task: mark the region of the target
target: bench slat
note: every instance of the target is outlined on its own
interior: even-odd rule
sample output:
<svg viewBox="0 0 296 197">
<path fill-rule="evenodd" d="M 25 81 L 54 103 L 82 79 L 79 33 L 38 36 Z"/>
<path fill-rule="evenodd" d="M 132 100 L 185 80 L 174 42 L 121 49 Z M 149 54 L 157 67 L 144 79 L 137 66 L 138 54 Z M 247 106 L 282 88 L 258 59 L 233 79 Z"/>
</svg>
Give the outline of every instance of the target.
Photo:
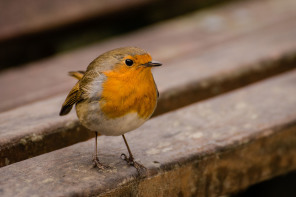
<svg viewBox="0 0 296 197">
<path fill-rule="evenodd" d="M 146 28 L 140 31 L 123 36 L 101 43 L 62 55 L 57 56 L 46 60 L 28 64 L 16 69 L 10 69 L 4 72 L 0 73 L 0 87 L 1 91 L 0 98 L 0 111 L 4 111 L 55 95 L 67 92 L 75 82 L 71 78 L 66 76 L 68 71 L 77 70 L 84 70 L 91 60 L 100 54 L 108 50 L 122 46 L 126 46 L 135 45 L 146 49 L 152 54 L 154 58 L 162 61 L 166 67 L 175 65 L 175 67 L 182 65 L 185 59 L 201 69 L 197 76 L 205 70 L 210 73 L 209 65 L 215 64 L 219 67 L 224 67 L 224 64 L 234 64 L 233 61 L 240 61 L 239 63 L 247 64 L 255 58 L 279 58 L 288 50 L 293 53 L 295 49 L 295 22 L 296 14 L 294 8 L 296 5 L 296 1 L 292 0 L 286 0 L 278 3 L 278 0 L 269 0 L 265 1 L 243 1 L 208 10 L 201 12 L 197 12 L 184 17 L 161 23 L 157 25 Z M 236 56 L 228 57 L 222 62 L 221 58 L 234 52 Z M 288 68 L 286 66 L 280 65 L 277 69 L 284 70 Z M 186 72 L 183 76 L 179 75 L 177 76 L 186 78 Z M 169 73 L 176 68 L 172 68 Z M 223 53 L 219 49 L 223 49 Z M 195 61 L 198 57 L 199 61 Z M 268 47 L 263 46 L 268 44 Z"/>
<path fill-rule="evenodd" d="M 189 104 L 248 84 L 295 67 L 295 54 L 296 46 L 293 40 L 296 39 L 296 20 L 287 20 L 276 26 L 268 26 L 264 28 L 260 28 L 253 32 L 235 39 L 230 39 L 214 47 L 210 47 L 198 50 L 190 49 L 186 55 L 180 56 L 174 56 L 181 52 L 179 51 L 167 58 L 163 67 L 155 70 L 155 76 L 161 95 L 156 113 L 154 114 L 160 114 Z M 0 145 L 1 149 L 0 154 L 0 167 L 73 144 L 82 141 L 89 139 L 94 134 L 86 132 L 84 128 L 79 125 L 74 115 L 63 117 L 57 116 L 61 105 L 68 91 L 64 90 L 64 95 L 42 101 L 0 114 Z M 66 70 L 64 70 L 63 77 L 68 83 L 61 82 L 57 85 L 51 84 L 53 89 L 65 88 L 65 84 L 69 85 L 74 85 L 74 80 L 69 77 L 65 76 Z M 55 65 L 55 61 L 60 61 L 60 59 L 48 62 L 48 67 L 37 69 L 36 74 L 38 76 L 39 71 L 43 70 L 50 73 L 49 65 Z M 157 53 L 156 48 L 153 48 L 157 59 L 165 58 L 164 54 L 168 50 L 161 50 Z M 69 58 L 76 57 L 76 53 L 65 55 Z M 20 102 L 25 97 L 16 97 Z M 39 79 L 38 77 L 34 83 L 39 84 Z M 158 54 L 162 54 L 162 58 L 157 58 Z M 255 47 L 254 49 L 254 43 L 261 43 Z M 110 42 L 111 47 L 116 43 Z M 27 90 L 23 86 L 23 91 Z M 41 80 L 40 84 L 44 85 Z M 89 52 L 88 48 L 85 52 Z M 26 77 L 33 79 L 34 77 Z M 49 84 L 44 86 L 49 87 Z"/>
<path fill-rule="evenodd" d="M 99 152 L 102 162 L 112 165 L 113 170 L 107 171 L 102 171 L 92 168 L 91 162 L 94 140 L 91 140 L 4 167 L 0 169 L 0 194 L 4 196 L 29 196 L 42 194 L 44 196 L 103 195 L 101 196 L 120 195 L 141 195 L 176 196 L 176 194 L 206 196 L 217 196 L 240 190 L 250 185 L 261 181 L 296 169 L 296 96 L 296 71 L 293 71 L 206 101 L 160 116 L 149 121 L 142 127 L 126 135 L 134 154 L 149 170 L 149 178 L 139 179 L 136 171 L 133 167 L 129 167 L 119 156 L 121 152 L 126 152 L 124 145 L 120 137 L 110 137 L 102 136 L 99 140 Z"/>
<path fill-rule="evenodd" d="M 0 24 L 0 41 L 25 35 L 26 34 L 31 34 L 44 31 L 50 29 L 55 28 L 96 17 L 103 16 L 122 10 L 133 8 L 142 5 L 142 6 L 153 2 L 153 0 L 136 1 L 136 0 L 121 1 L 115 0 L 103 1 L 99 2 L 95 0 L 85 0 L 83 1 L 77 0 L 69 2 L 64 2 L 57 0 L 53 0 L 49 2 L 45 0 L 25 0 L 20 2 L 16 1 L 4 1 L 0 2 L 1 11 Z"/>
</svg>

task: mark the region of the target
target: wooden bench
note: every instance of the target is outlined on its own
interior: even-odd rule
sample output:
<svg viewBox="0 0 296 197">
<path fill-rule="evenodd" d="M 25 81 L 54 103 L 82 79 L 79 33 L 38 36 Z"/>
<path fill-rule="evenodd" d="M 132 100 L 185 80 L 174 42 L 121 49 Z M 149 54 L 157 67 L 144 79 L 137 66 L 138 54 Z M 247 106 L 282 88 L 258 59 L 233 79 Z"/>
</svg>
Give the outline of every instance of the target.
<svg viewBox="0 0 296 197">
<path fill-rule="evenodd" d="M 245 1 L 230 4 L 191 14 L 187 16 L 158 24 L 111 40 L 44 60 L 27 64 L 22 69 L 14 68 L 0 73 L 1 104 L 0 125 L 0 166 L 5 166 L 0 169 L 0 196 L 26 196 L 39 195 L 64 196 L 77 195 L 128 196 L 132 195 L 147 196 L 170 196 L 183 195 L 216 196 L 240 191 L 255 183 L 295 170 L 296 140 L 295 136 L 296 72 L 296 46 L 295 1 L 291 0 L 280 3 L 276 0 L 268 0 L 267 2 Z M 74 113 L 64 117 L 58 117 L 59 109 L 68 89 L 73 85 L 74 80 L 66 76 L 67 71 L 84 69 L 90 60 L 103 51 L 123 45 L 136 45 L 148 49 L 154 58 L 163 62 L 164 66 L 154 72 L 161 95 L 155 117 L 137 130 L 126 135 L 137 159 L 148 168 L 149 176 L 145 178 L 138 177 L 136 170 L 126 165 L 119 157 L 125 150 L 121 138 L 100 136 L 100 153 L 104 162 L 112 164 L 113 171 L 99 171 L 91 167 L 91 156 L 93 149 L 93 141 L 82 142 L 94 136 L 80 126 Z M 12 84 L 13 89 L 5 84 Z M 245 86 L 260 81 L 254 85 Z"/>
<path fill-rule="evenodd" d="M 105 171 L 99 171 L 92 167 L 91 157 L 93 149 L 93 140 L 81 143 L 4 167 L 0 168 L 0 190 L 4 196 L 30 196 L 34 194 L 41 194 L 47 196 L 69 196 L 73 195 L 82 196 L 94 195 L 111 196 L 172 196 L 181 195 L 216 196 L 226 194 L 244 189 L 250 185 L 296 169 L 296 124 L 296 110 L 290 110 L 296 107 L 295 87 L 296 79 L 296 70 L 290 73 L 275 77 L 255 85 L 168 113 L 148 121 L 143 127 L 126 135 L 136 158 L 148 168 L 149 176 L 143 179 L 139 178 L 136 169 L 128 166 L 119 156 L 125 149 L 121 137 L 107 137 L 103 136 L 99 137 L 100 146 L 99 151 L 102 161 L 111 165 L 114 169 Z M 281 102 L 284 97 L 286 102 Z M 276 103 L 281 107 L 275 107 Z"/>
</svg>

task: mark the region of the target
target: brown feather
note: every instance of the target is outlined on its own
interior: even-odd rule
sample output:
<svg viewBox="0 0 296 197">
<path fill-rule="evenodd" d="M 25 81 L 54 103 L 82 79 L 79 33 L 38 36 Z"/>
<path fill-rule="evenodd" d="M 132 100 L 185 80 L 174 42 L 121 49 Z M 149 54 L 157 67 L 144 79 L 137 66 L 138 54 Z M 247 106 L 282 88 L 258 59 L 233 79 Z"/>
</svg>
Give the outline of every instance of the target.
<svg viewBox="0 0 296 197">
<path fill-rule="evenodd" d="M 80 99 L 79 83 L 78 81 L 69 93 L 66 99 L 63 104 L 59 115 L 62 116 L 68 114 L 71 110 L 74 104 Z"/>
</svg>

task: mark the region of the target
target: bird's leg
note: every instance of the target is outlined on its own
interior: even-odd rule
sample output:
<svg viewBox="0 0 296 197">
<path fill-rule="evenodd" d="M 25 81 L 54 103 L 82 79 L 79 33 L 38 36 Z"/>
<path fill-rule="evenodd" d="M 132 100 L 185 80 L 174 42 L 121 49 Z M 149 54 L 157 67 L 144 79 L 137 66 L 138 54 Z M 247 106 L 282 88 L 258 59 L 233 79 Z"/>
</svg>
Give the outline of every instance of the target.
<svg viewBox="0 0 296 197">
<path fill-rule="evenodd" d="M 128 164 L 134 166 L 137 170 L 139 174 L 141 169 L 145 169 L 146 171 L 146 167 L 145 167 L 141 164 L 135 161 L 131 151 L 128 144 L 126 139 L 124 135 L 122 135 L 123 138 L 127 148 L 129 155 L 129 157 L 125 156 L 127 155 L 123 153 L 121 155 L 122 159 L 125 159 L 123 160 L 127 161 Z"/>
<path fill-rule="evenodd" d="M 93 165 L 94 167 L 98 167 L 100 169 L 105 169 L 110 167 L 108 166 L 103 165 L 100 161 L 99 161 L 97 149 L 97 142 L 98 132 L 95 132 L 95 151 L 93 157 Z"/>
</svg>

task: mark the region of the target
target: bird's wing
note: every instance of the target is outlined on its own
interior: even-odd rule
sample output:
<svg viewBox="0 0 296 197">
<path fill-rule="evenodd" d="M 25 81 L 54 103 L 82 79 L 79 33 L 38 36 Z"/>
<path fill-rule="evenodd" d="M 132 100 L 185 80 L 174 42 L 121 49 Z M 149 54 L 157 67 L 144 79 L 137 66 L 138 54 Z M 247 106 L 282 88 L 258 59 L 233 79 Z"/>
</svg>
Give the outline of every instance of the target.
<svg viewBox="0 0 296 197">
<path fill-rule="evenodd" d="M 78 101 L 80 97 L 79 85 L 79 81 L 78 81 L 69 93 L 66 99 L 63 104 L 59 115 L 62 116 L 68 114 L 71 110 L 73 106 L 77 101 L 78 103 Z"/>
<path fill-rule="evenodd" d="M 80 81 L 78 81 L 69 93 L 66 99 L 63 104 L 60 112 L 60 116 L 68 114 L 71 110 L 74 104 L 78 101 L 80 97 L 80 93 L 79 88 L 80 90 L 79 82 Z M 85 71 L 73 71 L 69 72 L 69 75 L 79 80 L 81 80 L 83 76 L 85 73 Z"/>
</svg>

